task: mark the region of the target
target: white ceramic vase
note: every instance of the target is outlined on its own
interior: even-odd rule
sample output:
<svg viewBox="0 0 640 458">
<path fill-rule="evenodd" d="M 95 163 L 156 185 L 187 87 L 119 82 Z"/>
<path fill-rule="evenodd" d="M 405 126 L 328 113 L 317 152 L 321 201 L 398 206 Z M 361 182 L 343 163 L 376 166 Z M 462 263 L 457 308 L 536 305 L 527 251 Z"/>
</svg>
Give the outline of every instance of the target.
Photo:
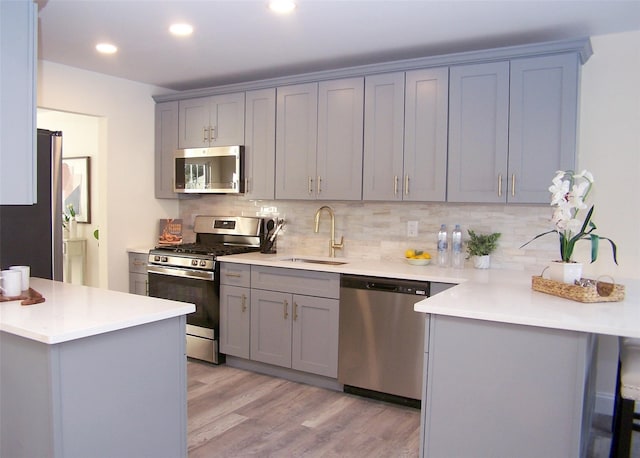
<svg viewBox="0 0 640 458">
<path fill-rule="evenodd" d="M 552 261 L 549 266 L 549 279 L 569 284 L 574 284 L 576 280 L 580 280 L 582 274 L 583 264 L 581 263 L 569 262 L 569 263 L 558 261 Z"/>
<path fill-rule="evenodd" d="M 473 263 L 475 268 L 480 269 L 486 269 L 490 268 L 490 255 L 484 255 L 482 256 L 474 256 L 473 259 Z"/>
</svg>

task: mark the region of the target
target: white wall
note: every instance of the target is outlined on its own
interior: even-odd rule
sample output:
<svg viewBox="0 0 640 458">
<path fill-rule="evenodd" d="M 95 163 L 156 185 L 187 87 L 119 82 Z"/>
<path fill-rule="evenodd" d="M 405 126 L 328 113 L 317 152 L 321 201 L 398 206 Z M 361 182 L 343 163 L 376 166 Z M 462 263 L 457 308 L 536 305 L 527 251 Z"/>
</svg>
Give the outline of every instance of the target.
<svg viewBox="0 0 640 458">
<path fill-rule="evenodd" d="M 154 245 L 158 230 L 158 219 L 177 216 L 178 203 L 173 200 L 159 200 L 154 198 L 154 102 L 151 96 L 156 93 L 167 92 L 156 87 L 40 60 L 38 72 L 38 107 L 99 117 L 98 161 L 92 165 L 98 175 L 97 201 L 92 212 L 100 222 L 99 271 L 99 286 L 113 290 L 128 291 L 128 271 L 127 248 L 142 246 L 149 247 Z"/>
<path fill-rule="evenodd" d="M 579 167 L 593 171 L 596 181 L 592 197 L 595 206 L 594 221 L 598 228 L 598 234 L 612 238 L 617 243 L 619 267 L 612 263 L 607 247 L 601 247 L 599 260 L 585 269 L 592 277 L 607 274 L 617 279 L 630 278 L 640 278 L 640 204 L 637 199 L 640 194 L 636 188 L 640 181 L 640 31 L 592 37 L 594 54 L 583 68 L 580 129 Z M 617 364 L 617 339 L 613 337 L 600 337 L 597 390 L 600 395 L 596 408 L 601 411 L 608 397 L 613 397 Z M 583 252 L 588 248 L 587 244 L 581 247 Z"/>
</svg>

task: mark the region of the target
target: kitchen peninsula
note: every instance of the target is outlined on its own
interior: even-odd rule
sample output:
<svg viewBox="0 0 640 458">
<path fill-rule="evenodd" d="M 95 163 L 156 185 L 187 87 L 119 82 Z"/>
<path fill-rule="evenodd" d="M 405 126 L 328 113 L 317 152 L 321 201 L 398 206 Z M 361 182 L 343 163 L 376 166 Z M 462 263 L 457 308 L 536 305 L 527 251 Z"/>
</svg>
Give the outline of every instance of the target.
<svg viewBox="0 0 640 458">
<path fill-rule="evenodd" d="M 43 295 L 46 302 L 22 307 L 20 301 L 0 302 L 0 423 L 1 429 L 0 456 L 15 457 L 49 456 L 53 457 L 120 456 L 186 457 L 186 392 L 185 315 L 194 311 L 194 305 L 34 278 L 30 286 Z"/>
<path fill-rule="evenodd" d="M 640 281 L 624 280 L 627 295 L 622 302 L 580 303 L 535 291 L 531 287 L 531 274 L 510 270 L 443 269 L 433 266 L 416 267 L 407 265 L 402 259 L 378 261 L 332 258 L 345 264 L 331 265 L 289 261 L 303 256 L 293 254 L 263 255 L 253 253 L 222 258 L 220 261 L 295 269 L 451 283 L 459 285 L 418 302 L 414 309 L 425 317 L 424 372 L 422 394 L 421 456 L 438 457 L 461 456 L 576 457 L 586 455 L 594 398 L 596 338 L 598 334 L 640 338 Z"/>
</svg>

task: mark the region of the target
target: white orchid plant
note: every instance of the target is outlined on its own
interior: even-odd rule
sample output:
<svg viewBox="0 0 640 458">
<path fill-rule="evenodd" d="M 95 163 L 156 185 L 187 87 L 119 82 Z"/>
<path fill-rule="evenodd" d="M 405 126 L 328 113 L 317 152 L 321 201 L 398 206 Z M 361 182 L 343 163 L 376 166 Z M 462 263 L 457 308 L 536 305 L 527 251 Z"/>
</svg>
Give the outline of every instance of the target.
<svg viewBox="0 0 640 458">
<path fill-rule="evenodd" d="M 578 214 L 587 208 L 585 201 L 591 189 L 594 182 L 593 174 L 584 170 L 577 174 L 572 171 L 557 171 L 548 190 L 552 193 L 551 204 L 554 208 L 551 220 L 555 228 L 540 234 L 521 246 L 521 248 L 541 237 L 550 233 L 557 233 L 559 237 L 561 258 L 564 263 L 574 262 L 572 258 L 575 245 L 579 240 L 591 240 L 591 262 L 596 262 L 600 240 L 607 240 L 611 246 L 614 261 L 617 265 L 617 246 L 611 239 L 597 235 L 593 232 L 597 229 L 592 220 L 594 208 L 592 204 L 583 222 L 578 219 Z"/>
</svg>

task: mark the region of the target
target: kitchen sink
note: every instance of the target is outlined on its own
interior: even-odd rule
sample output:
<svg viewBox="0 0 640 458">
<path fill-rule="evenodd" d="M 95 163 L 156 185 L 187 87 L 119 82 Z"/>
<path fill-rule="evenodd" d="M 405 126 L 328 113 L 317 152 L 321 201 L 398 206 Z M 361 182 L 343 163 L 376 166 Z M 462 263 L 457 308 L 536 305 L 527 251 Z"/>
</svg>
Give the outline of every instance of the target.
<svg viewBox="0 0 640 458">
<path fill-rule="evenodd" d="M 306 263 L 310 263 L 328 265 L 342 265 L 347 264 L 347 262 L 330 260 L 323 260 L 307 258 L 293 257 L 289 258 L 284 258 L 280 261 L 293 262 Z"/>
</svg>

